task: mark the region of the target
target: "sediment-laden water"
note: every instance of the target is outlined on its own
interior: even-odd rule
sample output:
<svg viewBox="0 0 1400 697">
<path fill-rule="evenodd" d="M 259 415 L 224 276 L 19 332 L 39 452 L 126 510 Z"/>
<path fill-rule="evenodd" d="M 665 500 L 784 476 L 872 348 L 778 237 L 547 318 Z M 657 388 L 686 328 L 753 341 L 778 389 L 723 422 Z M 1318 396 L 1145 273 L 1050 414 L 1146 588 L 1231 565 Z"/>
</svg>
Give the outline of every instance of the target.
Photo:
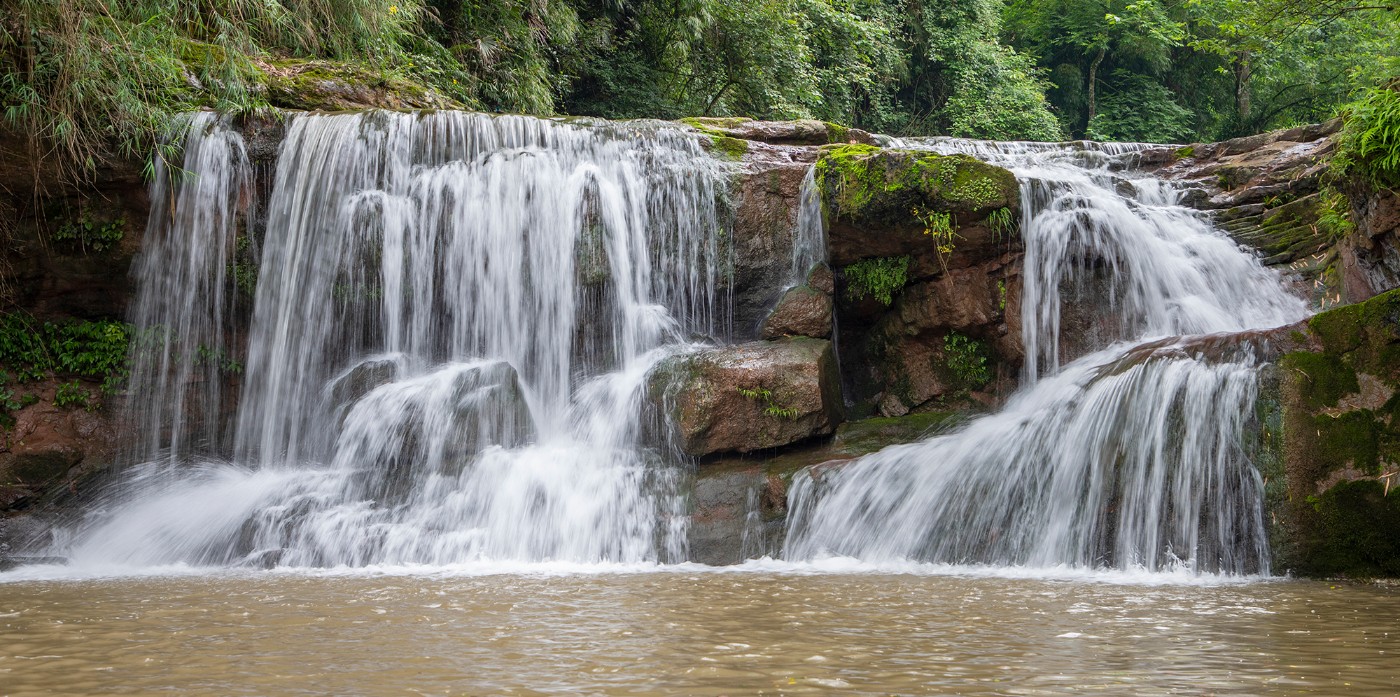
<svg viewBox="0 0 1400 697">
<path fill-rule="evenodd" d="M 641 573 L 544 573 L 475 576 L 272 573 L 9 583 L 0 585 L 0 693 L 8 696 L 124 694 L 241 695 L 952 695 L 1207 695 L 1249 697 L 1300 695 L 1390 696 L 1400 689 L 1400 600 L 1394 589 L 1292 581 L 1219 584 L 1181 578 L 1165 585 L 1122 585 L 1105 576 L 1096 581 L 874 573 L 814 574 L 800 567 L 723 573 L 678 567 Z"/>
</svg>

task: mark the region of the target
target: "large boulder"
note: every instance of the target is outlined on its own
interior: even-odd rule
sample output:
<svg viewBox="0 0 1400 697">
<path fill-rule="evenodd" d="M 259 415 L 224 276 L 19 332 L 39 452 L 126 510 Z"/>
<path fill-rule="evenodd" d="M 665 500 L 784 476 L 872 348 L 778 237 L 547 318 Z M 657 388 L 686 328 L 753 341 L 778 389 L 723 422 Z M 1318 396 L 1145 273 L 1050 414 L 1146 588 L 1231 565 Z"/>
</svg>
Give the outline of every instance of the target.
<svg viewBox="0 0 1400 697">
<path fill-rule="evenodd" d="M 790 288 L 782 297 L 761 327 L 761 338 L 766 339 L 776 339 L 791 336 L 805 336 L 817 338 L 831 338 L 833 315 L 833 305 L 830 291 L 822 291 L 808 284 Z"/>
<path fill-rule="evenodd" d="M 940 155 L 927 152 L 879 148 L 863 145 L 847 145 L 825 148 L 815 167 L 825 209 L 830 260 L 833 267 L 844 267 L 863 259 L 907 255 L 913 260 L 911 271 L 915 277 L 938 274 L 948 269 L 975 265 L 985 257 L 1003 253 L 1012 237 L 1011 222 L 1018 219 L 1019 187 L 1012 172 L 965 155 Z"/>
<path fill-rule="evenodd" d="M 1400 290 L 1394 290 L 1365 302 L 1324 312 L 1288 331 L 1287 353 L 1260 393 L 1264 448 L 1256 459 L 1265 477 L 1277 571 L 1292 570 L 1305 575 L 1400 576 L 1400 492 L 1391 497 L 1390 491 L 1400 485 Z"/>
<path fill-rule="evenodd" d="M 851 145 L 825 149 L 815 168 L 823 196 L 831 265 L 838 270 L 835 296 L 844 385 L 858 415 L 900 416 L 913 411 L 980 409 L 1012 390 L 1023 352 L 1019 335 L 1020 263 L 1023 247 L 1016 226 L 1019 216 L 1019 188 L 1013 173 L 966 156 Z"/>
<path fill-rule="evenodd" d="M 659 383 L 653 393 L 665 394 L 682 451 L 692 456 L 703 456 L 726 452 L 748 452 L 776 448 L 832 433 L 842 419 L 842 402 L 836 365 L 830 341 L 802 337 L 750 343 L 704 350 L 681 358 L 656 373 Z"/>
</svg>

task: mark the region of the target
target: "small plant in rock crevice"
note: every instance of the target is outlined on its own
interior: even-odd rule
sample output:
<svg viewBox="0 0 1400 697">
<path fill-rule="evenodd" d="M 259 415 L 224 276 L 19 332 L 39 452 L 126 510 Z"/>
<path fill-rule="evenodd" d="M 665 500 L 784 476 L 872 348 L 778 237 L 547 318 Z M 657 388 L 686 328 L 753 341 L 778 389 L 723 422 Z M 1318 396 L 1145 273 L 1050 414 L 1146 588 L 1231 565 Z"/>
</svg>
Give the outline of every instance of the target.
<svg viewBox="0 0 1400 697">
<path fill-rule="evenodd" d="M 864 259 L 846 267 L 843 271 L 847 284 L 845 293 L 849 300 L 856 301 L 870 295 L 884 305 L 891 305 L 894 293 L 903 288 L 908 280 L 908 270 L 912 260 L 910 256 L 906 256 Z"/>
<path fill-rule="evenodd" d="M 1017 232 L 1018 224 L 1010 208 L 1002 207 L 991 212 L 987 218 L 987 224 L 994 234 L 998 242 L 1005 238 L 1009 238 Z"/>
<path fill-rule="evenodd" d="M 944 356 L 946 364 L 956 380 L 969 389 L 981 388 L 991 381 L 991 373 L 985 348 L 981 342 L 956 332 L 952 332 L 944 337 Z"/>
<path fill-rule="evenodd" d="M 126 226 L 125 218 L 101 223 L 86 215 L 84 215 L 61 226 L 51 234 L 54 241 L 70 246 L 83 254 L 104 252 L 117 246 L 124 237 Z"/>
<path fill-rule="evenodd" d="M 775 402 L 771 391 L 761 387 L 752 389 L 737 387 L 737 391 L 746 398 L 759 402 L 764 405 L 763 413 L 769 416 L 794 420 L 798 417 L 798 411 L 794 408 L 781 406 Z"/>
</svg>

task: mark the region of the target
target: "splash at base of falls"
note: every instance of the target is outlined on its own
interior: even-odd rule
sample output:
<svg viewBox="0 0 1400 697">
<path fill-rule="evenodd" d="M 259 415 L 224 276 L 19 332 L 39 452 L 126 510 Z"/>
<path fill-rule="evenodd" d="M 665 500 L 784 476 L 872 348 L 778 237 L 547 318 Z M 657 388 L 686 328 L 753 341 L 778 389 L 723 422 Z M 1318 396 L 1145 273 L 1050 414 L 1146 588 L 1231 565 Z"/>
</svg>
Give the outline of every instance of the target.
<svg viewBox="0 0 1400 697">
<path fill-rule="evenodd" d="M 839 468 L 809 473 L 796 479 L 791 496 L 790 530 L 783 556 L 789 560 L 851 555 L 866 561 L 913 560 L 947 564 L 1134 569 L 1199 573 L 1268 574 L 1268 551 L 1262 517 L 1263 485 L 1243 449 L 1244 429 L 1255 398 L 1255 370 L 1248 362 L 1211 365 L 1194 360 L 1153 360 L 1125 367 L 1117 366 L 1121 351 L 1110 350 L 1084 358 L 1011 400 L 1001 412 L 975 421 L 958 432 L 910 445 L 892 447 Z"/>
</svg>

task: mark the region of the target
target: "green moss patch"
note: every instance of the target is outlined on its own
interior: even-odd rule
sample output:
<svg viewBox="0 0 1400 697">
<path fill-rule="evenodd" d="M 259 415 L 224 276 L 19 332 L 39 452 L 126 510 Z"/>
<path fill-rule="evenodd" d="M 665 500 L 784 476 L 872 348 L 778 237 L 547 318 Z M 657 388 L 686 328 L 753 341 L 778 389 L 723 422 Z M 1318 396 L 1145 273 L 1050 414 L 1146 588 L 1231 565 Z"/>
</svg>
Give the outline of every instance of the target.
<svg viewBox="0 0 1400 697">
<path fill-rule="evenodd" d="M 1019 190 L 1014 175 L 1004 169 L 987 164 L 966 155 L 946 156 L 922 152 L 886 149 L 860 144 L 826 146 L 816 164 L 816 173 L 828 214 L 853 221 L 899 223 L 906 220 L 914 208 L 943 211 L 982 212 L 1019 205 Z"/>
<path fill-rule="evenodd" d="M 963 421 L 968 414 L 962 411 L 936 411 L 896 417 L 876 417 L 842 424 L 836 431 L 836 447 L 845 454 L 861 455 L 873 452 L 892 445 L 914 442 L 947 431 Z"/>
<path fill-rule="evenodd" d="M 1364 578 L 1385 576 L 1400 577 L 1400 519 L 1400 495 L 1393 491 L 1388 494 L 1383 484 L 1376 481 L 1342 482 L 1308 501 L 1314 515 L 1314 530 L 1313 543 L 1303 570 L 1314 575 L 1341 575 Z"/>
<path fill-rule="evenodd" d="M 1358 392 L 1359 386 L 1355 371 L 1345 364 L 1341 356 L 1308 352 L 1295 352 L 1287 355 L 1282 359 L 1282 364 L 1285 369 L 1293 372 L 1301 382 L 1301 394 L 1307 405 L 1315 410 L 1335 406 L 1342 396 Z"/>
</svg>

